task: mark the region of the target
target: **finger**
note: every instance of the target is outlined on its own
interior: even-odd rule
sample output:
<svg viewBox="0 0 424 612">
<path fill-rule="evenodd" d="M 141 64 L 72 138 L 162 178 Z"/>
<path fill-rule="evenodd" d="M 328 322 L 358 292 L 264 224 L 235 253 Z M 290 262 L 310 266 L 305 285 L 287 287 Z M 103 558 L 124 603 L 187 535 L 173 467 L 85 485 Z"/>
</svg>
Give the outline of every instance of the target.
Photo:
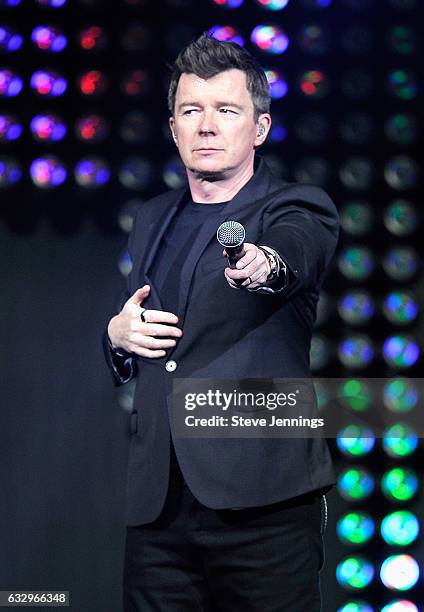
<svg viewBox="0 0 424 612">
<path fill-rule="evenodd" d="M 163 357 L 167 354 L 165 350 L 153 350 L 137 347 L 139 348 L 134 349 L 132 352 L 140 356 L 150 358 L 158 358 Z"/>
<path fill-rule="evenodd" d="M 249 288 L 255 288 L 260 286 L 264 284 L 265 283 L 268 276 L 267 272 L 265 272 L 260 274 L 253 277 L 254 278 L 250 277 L 250 283 L 248 278 L 247 283 L 243 283 L 243 286 L 247 286 Z"/>
<path fill-rule="evenodd" d="M 240 285 L 235 283 L 234 281 L 225 274 L 225 272 L 224 271 L 224 275 L 227 281 L 231 288 L 238 289 L 240 288 Z"/>
<path fill-rule="evenodd" d="M 151 323 L 150 322 L 142 325 L 142 331 L 144 335 L 159 337 L 164 336 L 181 337 L 183 334 L 182 330 L 176 327 L 170 325 L 166 325 Z"/>
<path fill-rule="evenodd" d="M 146 323 L 160 323 L 173 325 L 178 323 L 178 318 L 175 314 L 166 311 L 154 310 L 149 309 L 145 311 L 144 315 L 146 319 Z"/>
<path fill-rule="evenodd" d="M 254 265 L 250 265 L 242 270 L 239 270 L 227 268 L 224 270 L 228 270 L 227 274 L 229 278 L 235 282 L 241 282 L 254 275 L 258 276 L 258 268 Z"/>
<path fill-rule="evenodd" d="M 150 292 L 150 286 L 148 285 L 144 285 L 144 286 L 136 290 L 134 294 L 130 297 L 127 303 L 136 304 L 141 304 Z"/>
<path fill-rule="evenodd" d="M 176 340 L 174 339 L 155 338 L 150 336 L 146 336 L 142 334 L 135 334 L 131 337 L 131 341 L 130 346 L 132 351 L 134 347 L 135 348 L 145 348 L 153 350 L 166 349 L 173 348 L 176 344 Z"/>
<path fill-rule="evenodd" d="M 242 269 L 251 264 L 257 257 L 257 253 L 253 250 L 250 250 L 246 252 L 246 253 L 242 258 L 237 261 L 236 268 L 238 269 Z"/>
</svg>

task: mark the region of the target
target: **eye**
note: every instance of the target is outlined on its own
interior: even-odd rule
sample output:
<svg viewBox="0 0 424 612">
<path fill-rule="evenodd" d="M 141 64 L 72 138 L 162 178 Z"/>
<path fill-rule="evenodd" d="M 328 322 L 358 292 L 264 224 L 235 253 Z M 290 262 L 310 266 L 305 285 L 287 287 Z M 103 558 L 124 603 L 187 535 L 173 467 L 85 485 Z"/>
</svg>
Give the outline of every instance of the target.
<svg viewBox="0 0 424 612">
<path fill-rule="evenodd" d="M 183 112 L 183 116 L 189 116 L 197 110 L 198 109 L 188 109 Z"/>
<path fill-rule="evenodd" d="M 226 108 L 221 108 L 220 111 L 221 113 L 226 114 L 237 114 L 232 109 Z"/>
</svg>

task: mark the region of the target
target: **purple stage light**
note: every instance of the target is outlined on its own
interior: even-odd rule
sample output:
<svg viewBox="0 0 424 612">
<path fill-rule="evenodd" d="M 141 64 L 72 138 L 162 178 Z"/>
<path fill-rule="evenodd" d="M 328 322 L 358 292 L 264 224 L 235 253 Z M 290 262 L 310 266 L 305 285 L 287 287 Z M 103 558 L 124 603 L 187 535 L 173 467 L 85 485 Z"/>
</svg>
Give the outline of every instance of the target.
<svg viewBox="0 0 424 612">
<path fill-rule="evenodd" d="M 38 49 L 42 51 L 49 51 L 54 53 L 62 51 L 67 45 L 67 37 L 62 33 L 58 27 L 53 26 L 41 25 L 34 28 L 31 35 L 31 39 Z"/>
<path fill-rule="evenodd" d="M 23 87 L 23 81 L 19 75 L 10 70 L 6 69 L 0 69 L 0 97 L 14 97 L 18 95 L 21 91 Z"/>
<path fill-rule="evenodd" d="M 67 82 L 63 77 L 54 71 L 50 70 L 41 70 L 33 73 L 30 82 L 31 87 L 35 92 L 41 96 L 52 97 L 58 97 L 64 94 L 67 88 Z"/>
<path fill-rule="evenodd" d="M 231 26 L 227 25 L 222 26 L 220 25 L 216 25 L 209 30 L 209 34 L 214 38 L 220 41 L 229 42 L 234 42 L 240 46 L 244 46 L 244 41 L 243 37 L 239 34 L 237 30 Z"/>
<path fill-rule="evenodd" d="M 36 0 L 37 4 L 41 6 L 49 7 L 54 8 L 59 8 L 63 6 L 66 2 L 66 0 Z"/>
<path fill-rule="evenodd" d="M 76 165 L 74 173 L 76 182 L 82 187 L 91 189 L 100 187 L 106 184 L 110 179 L 111 174 L 108 166 L 104 159 L 94 157 L 81 159 Z"/>
<path fill-rule="evenodd" d="M 290 0 L 256 0 L 256 3 L 265 9 L 273 11 L 281 10 L 285 8 Z"/>
<path fill-rule="evenodd" d="M 8 156 L 2 156 L 0 159 L 0 188 L 6 188 L 11 186 L 15 184 L 20 180 L 22 176 L 22 172 L 19 164 L 16 159 Z"/>
<path fill-rule="evenodd" d="M 60 186 L 66 180 L 67 174 L 66 168 L 58 158 L 54 156 L 48 156 L 35 159 L 31 164 L 30 169 L 30 175 L 33 182 L 37 187 L 44 189 L 51 189 Z"/>
<path fill-rule="evenodd" d="M 22 132 L 22 126 L 18 122 L 15 116 L 11 115 L 0 115 L 0 141 L 12 141 L 17 140 L 20 136 Z"/>
<path fill-rule="evenodd" d="M 420 353 L 420 349 L 417 343 L 412 339 L 406 336 L 391 336 L 384 341 L 383 350 L 383 355 L 388 364 L 396 367 L 403 368 L 410 367 L 415 364 L 419 357 Z"/>
<path fill-rule="evenodd" d="M 264 70 L 268 81 L 270 93 L 272 99 L 281 99 L 287 94 L 288 90 L 288 84 L 286 80 L 281 73 L 275 70 Z"/>
<path fill-rule="evenodd" d="M 5 26 L 0 26 L 0 51 L 12 52 L 17 51 L 22 45 L 23 39 L 22 35 L 10 28 Z"/>
<path fill-rule="evenodd" d="M 234 9 L 239 7 L 243 4 L 244 0 L 213 0 L 213 2 L 217 5 L 225 8 Z"/>
<path fill-rule="evenodd" d="M 262 51 L 272 54 L 281 54 L 285 52 L 289 45 L 289 38 L 281 28 L 270 25 L 257 25 L 251 33 L 251 41 Z"/>
<path fill-rule="evenodd" d="M 31 120 L 30 127 L 32 133 L 35 138 L 40 141 L 58 141 L 63 139 L 67 131 L 65 123 L 56 115 L 48 114 L 50 115 L 37 115 Z"/>
</svg>

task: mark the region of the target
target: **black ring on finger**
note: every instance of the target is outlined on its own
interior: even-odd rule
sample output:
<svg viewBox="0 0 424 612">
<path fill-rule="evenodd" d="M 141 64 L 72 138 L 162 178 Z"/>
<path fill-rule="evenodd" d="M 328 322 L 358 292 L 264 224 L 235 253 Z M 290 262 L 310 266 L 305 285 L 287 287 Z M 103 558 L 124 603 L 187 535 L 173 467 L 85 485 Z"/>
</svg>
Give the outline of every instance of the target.
<svg viewBox="0 0 424 612">
<path fill-rule="evenodd" d="M 147 322 L 145 318 L 144 313 L 145 313 L 147 309 L 143 308 L 141 308 L 140 317 L 142 322 L 146 323 Z"/>
</svg>

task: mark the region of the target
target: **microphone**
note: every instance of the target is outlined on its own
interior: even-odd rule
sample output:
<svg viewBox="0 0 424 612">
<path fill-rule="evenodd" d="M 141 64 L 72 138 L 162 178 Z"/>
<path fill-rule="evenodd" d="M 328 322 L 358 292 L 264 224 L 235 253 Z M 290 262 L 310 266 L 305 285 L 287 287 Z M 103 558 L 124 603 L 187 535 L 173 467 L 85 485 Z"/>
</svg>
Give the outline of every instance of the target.
<svg viewBox="0 0 424 612">
<path fill-rule="evenodd" d="M 221 224 L 218 229 L 216 234 L 218 242 L 224 247 L 227 253 L 228 262 L 231 269 L 235 269 L 237 261 L 245 254 L 244 248 L 245 230 L 241 223 L 234 221 L 226 221 Z"/>
</svg>

